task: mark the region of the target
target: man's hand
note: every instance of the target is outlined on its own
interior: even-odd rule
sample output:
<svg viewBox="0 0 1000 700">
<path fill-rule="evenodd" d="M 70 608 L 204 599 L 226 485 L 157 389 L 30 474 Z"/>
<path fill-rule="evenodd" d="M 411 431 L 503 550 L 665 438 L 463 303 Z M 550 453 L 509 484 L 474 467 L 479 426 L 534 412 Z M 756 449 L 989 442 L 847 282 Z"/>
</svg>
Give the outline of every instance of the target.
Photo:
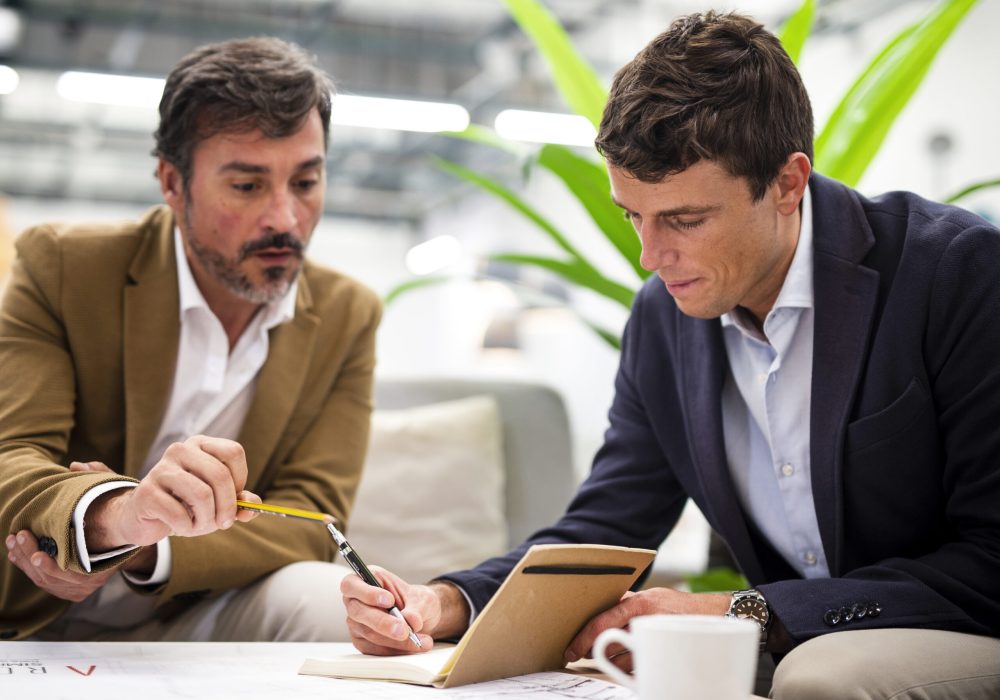
<svg viewBox="0 0 1000 700">
<path fill-rule="evenodd" d="M 686 593 L 667 588 L 652 588 L 643 591 L 626 593 L 616 605 L 591 619 L 577 635 L 566 650 L 565 659 L 571 662 L 591 655 L 593 644 L 599 634 L 609 628 L 625 628 L 631 619 L 638 616 L 657 614 L 684 614 L 723 615 L 729 610 L 731 595 L 723 593 Z M 615 643 L 608 647 L 609 660 L 625 672 L 632 672 L 632 658 L 625 648 Z"/>
<path fill-rule="evenodd" d="M 454 586 L 446 583 L 433 583 L 429 585 L 412 585 L 388 571 L 373 565 L 371 570 L 384 588 L 367 585 L 359 576 L 351 575 L 344 578 L 341 587 L 351 639 L 357 649 L 366 654 L 391 655 L 407 652 L 411 653 L 430 650 L 434 638 L 446 638 L 460 635 L 468 625 L 469 609 L 464 597 Z M 399 608 L 410 627 L 418 636 L 424 648 L 417 648 L 408 638 L 408 630 L 394 617 L 387 612 L 394 604 Z"/>
<path fill-rule="evenodd" d="M 197 536 L 228 528 L 237 520 L 248 522 L 256 513 L 236 509 L 237 498 L 260 503 L 259 497 L 243 490 L 247 476 L 247 467 L 243 447 L 231 440 L 201 436 L 196 436 L 169 446 L 162 458 L 135 488 L 112 491 L 99 497 L 88 509 L 85 532 L 89 552 L 100 552 L 126 545 L 150 545 L 169 535 Z M 77 463 L 76 471 L 103 471 L 104 464 L 93 463 Z"/>
<path fill-rule="evenodd" d="M 104 585 L 115 573 L 115 569 L 93 574 L 85 574 L 62 570 L 51 557 L 38 549 L 37 540 L 31 532 L 23 530 L 6 538 L 9 560 L 24 572 L 38 588 L 53 596 L 73 602 L 80 602 Z"/>
</svg>

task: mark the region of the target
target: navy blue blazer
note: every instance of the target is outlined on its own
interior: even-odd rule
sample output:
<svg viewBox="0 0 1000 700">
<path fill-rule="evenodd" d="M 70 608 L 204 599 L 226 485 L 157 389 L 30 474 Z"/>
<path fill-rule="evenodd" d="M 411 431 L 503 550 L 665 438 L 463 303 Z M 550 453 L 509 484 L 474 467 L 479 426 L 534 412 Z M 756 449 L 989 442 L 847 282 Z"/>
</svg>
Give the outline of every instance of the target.
<svg viewBox="0 0 1000 700">
<path fill-rule="evenodd" d="M 816 511 L 831 578 L 807 580 L 800 577 L 769 544 L 745 514 L 729 474 L 724 445 L 720 397 L 727 363 L 719 319 L 701 320 L 682 315 L 656 276 L 639 291 L 624 335 L 609 428 L 589 475 L 563 517 L 509 554 L 443 577 L 461 586 L 480 610 L 530 544 L 551 542 L 583 542 L 657 548 L 675 524 L 689 496 L 729 546 L 746 576 L 763 594 L 796 643 L 836 630 L 882 627 L 922 627 L 1000 636 L 1000 231 L 964 210 L 930 202 L 908 193 L 891 193 L 872 200 L 834 181 L 814 174 L 810 180 L 814 221 L 814 354 L 810 424 L 812 481 Z"/>
</svg>

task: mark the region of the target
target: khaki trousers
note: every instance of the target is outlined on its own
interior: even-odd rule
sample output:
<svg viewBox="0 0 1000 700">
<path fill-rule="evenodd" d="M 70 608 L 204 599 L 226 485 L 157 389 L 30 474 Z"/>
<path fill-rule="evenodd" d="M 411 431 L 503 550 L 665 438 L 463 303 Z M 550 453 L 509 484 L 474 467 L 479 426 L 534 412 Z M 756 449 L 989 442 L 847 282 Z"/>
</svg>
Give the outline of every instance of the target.
<svg viewBox="0 0 1000 700">
<path fill-rule="evenodd" d="M 56 622 L 35 636 L 36 640 L 87 641 L 279 641 L 350 642 L 346 624 L 346 616 L 340 591 L 340 581 L 352 571 L 344 565 L 315 561 L 307 561 L 288 565 L 244 589 L 231 591 L 218 598 L 195 604 L 181 614 L 166 621 L 151 619 L 128 628 L 115 628 L 82 621 Z"/>
<path fill-rule="evenodd" d="M 776 668 L 770 697 L 780 700 L 996 700 L 1000 697 L 1000 639 L 944 631 L 909 629 L 877 629 L 830 633 L 801 644 L 786 656 Z"/>
</svg>

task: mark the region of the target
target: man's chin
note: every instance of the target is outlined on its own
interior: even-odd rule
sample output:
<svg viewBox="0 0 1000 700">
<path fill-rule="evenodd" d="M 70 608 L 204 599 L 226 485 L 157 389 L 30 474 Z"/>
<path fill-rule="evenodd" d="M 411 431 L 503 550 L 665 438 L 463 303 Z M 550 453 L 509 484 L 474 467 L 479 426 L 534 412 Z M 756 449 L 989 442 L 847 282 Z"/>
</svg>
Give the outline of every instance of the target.
<svg viewBox="0 0 1000 700">
<path fill-rule="evenodd" d="M 284 297 L 288 292 L 297 274 L 289 275 L 286 268 L 282 268 L 282 274 L 278 276 L 264 275 L 258 279 L 238 290 L 232 290 L 247 300 L 259 304 L 271 303 Z"/>
<path fill-rule="evenodd" d="M 691 300 L 679 301 L 675 298 L 674 300 L 677 307 L 684 315 L 694 318 L 704 320 L 709 320 L 721 317 L 727 311 L 721 311 L 710 305 L 692 303 Z"/>
</svg>

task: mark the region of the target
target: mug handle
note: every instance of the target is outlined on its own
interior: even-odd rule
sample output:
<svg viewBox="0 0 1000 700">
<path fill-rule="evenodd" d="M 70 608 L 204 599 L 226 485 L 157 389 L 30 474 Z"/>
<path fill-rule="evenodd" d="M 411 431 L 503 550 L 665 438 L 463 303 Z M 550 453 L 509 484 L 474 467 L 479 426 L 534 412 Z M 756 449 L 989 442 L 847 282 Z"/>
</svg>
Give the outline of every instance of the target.
<svg viewBox="0 0 1000 700">
<path fill-rule="evenodd" d="M 617 642 L 631 651 L 630 643 L 631 639 L 631 634 L 620 628 L 612 628 L 606 630 L 599 635 L 595 641 L 593 649 L 593 657 L 599 668 L 616 682 L 636 692 L 635 682 L 632 676 L 625 673 L 608 660 L 605 654 L 606 649 L 609 644 Z"/>
</svg>

